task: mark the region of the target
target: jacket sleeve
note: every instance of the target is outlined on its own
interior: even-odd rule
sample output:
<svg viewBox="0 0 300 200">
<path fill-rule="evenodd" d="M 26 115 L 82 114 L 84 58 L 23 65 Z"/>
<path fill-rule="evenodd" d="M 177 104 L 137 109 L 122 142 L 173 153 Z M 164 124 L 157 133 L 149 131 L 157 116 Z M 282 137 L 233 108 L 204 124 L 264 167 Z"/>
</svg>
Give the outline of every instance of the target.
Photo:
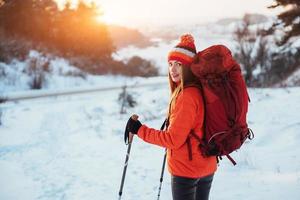
<svg viewBox="0 0 300 200">
<path fill-rule="evenodd" d="M 197 102 L 193 96 L 193 93 L 191 93 L 189 88 L 183 90 L 183 92 L 178 98 L 175 104 L 175 106 L 169 120 L 170 123 L 167 131 L 162 131 L 147 127 L 146 125 L 142 125 L 138 132 L 138 136 L 145 141 L 149 143 L 168 148 L 169 149 L 177 149 L 181 147 L 185 142 L 194 124 L 198 108 Z"/>
</svg>

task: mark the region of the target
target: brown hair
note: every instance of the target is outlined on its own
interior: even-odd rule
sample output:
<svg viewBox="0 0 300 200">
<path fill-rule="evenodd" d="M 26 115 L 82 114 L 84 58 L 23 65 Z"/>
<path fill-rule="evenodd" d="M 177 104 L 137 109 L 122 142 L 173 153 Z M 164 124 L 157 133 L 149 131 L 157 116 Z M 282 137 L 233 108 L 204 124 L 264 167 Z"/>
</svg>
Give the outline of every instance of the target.
<svg viewBox="0 0 300 200">
<path fill-rule="evenodd" d="M 200 83 L 197 78 L 192 72 L 190 68 L 190 66 L 182 65 L 181 70 L 181 81 L 179 85 L 176 84 L 171 78 L 170 73 L 168 73 L 169 84 L 171 93 L 170 101 L 169 105 L 169 109 L 168 116 L 172 107 L 174 106 L 177 98 L 180 92 L 183 91 L 184 88 L 188 86 L 193 86 L 200 87 Z"/>
</svg>

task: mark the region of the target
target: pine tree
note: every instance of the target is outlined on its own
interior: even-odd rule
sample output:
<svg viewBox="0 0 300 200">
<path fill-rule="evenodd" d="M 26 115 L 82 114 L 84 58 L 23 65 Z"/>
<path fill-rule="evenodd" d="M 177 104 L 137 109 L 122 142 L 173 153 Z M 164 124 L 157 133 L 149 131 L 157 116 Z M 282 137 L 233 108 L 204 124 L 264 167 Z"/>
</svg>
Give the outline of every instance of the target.
<svg viewBox="0 0 300 200">
<path fill-rule="evenodd" d="M 2 49 L 11 49 L 6 46 L 1 45 L 1 41 L 12 41 L 23 40 L 30 43 L 22 55 L 27 55 L 29 49 L 36 49 L 42 51 L 52 52 L 61 56 L 68 58 L 82 59 L 82 62 L 76 61 L 74 65 L 81 64 L 86 71 L 97 73 L 99 63 L 112 60 L 111 55 L 115 50 L 110 34 L 105 23 L 100 23 L 95 20 L 100 15 L 98 7 L 94 3 L 87 4 L 84 0 L 80 0 L 77 8 L 71 8 L 69 1 L 66 1 L 64 10 L 59 10 L 55 0 L 0 0 L 0 61 L 2 56 Z M 11 57 L 22 57 L 17 55 L 10 53 Z M 12 50 L 11 52 L 22 52 L 20 51 Z M 18 44 L 23 44 L 26 42 L 18 42 Z M 84 62 L 89 61 L 89 63 Z"/>
<path fill-rule="evenodd" d="M 3 29 L 7 36 L 22 37 L 28 40 L 38 42 L 36 43 L 48 41 L 50 35 L 52 23 L 53 13 L 57 11 L 57 7 L 55 2 L 51 0 L 21 0 L 5 0 L 0 9 L 0 27 Z"/>
<path fill-rule="evenodd" d="M 286 10 L 279 14 L 278 17 L 281 21 L 286 29 L 286 33 L 284 37 L 281 42 L 282 45 L 286 43 L 291 37 L 300 35 L 300 0 L 275 0 L 274 4 L 269 7 L 270 8 L 284 7 Z M 273 29 L 280 24 L 281 23 L 278 23 L 273 26 Z"/>
</svg>

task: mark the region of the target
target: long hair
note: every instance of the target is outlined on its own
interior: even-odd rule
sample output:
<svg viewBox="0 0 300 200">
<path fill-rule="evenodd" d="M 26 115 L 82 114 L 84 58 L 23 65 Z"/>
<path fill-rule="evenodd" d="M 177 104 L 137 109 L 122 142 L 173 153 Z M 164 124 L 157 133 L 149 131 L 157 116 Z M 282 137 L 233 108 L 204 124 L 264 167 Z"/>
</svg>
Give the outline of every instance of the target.
<svg viewBox="0 0 300 200">
<path fill-rule="evenodd" d="M 181 70 L 181 80 L 179 84 L 176 84 L 172 79 L 169 72 L 168 75 L 169 83 L 171 96 L 170 98 L 168 116 L 169 114 L 171 109 L 175 104 L 176 100 L 178 96 L 183 90 L 185 87 L 190 86 L 200 87 L 200 83 L 196 76 L 193 74 L 189 66 L 182 65 Z"/>
</svg>

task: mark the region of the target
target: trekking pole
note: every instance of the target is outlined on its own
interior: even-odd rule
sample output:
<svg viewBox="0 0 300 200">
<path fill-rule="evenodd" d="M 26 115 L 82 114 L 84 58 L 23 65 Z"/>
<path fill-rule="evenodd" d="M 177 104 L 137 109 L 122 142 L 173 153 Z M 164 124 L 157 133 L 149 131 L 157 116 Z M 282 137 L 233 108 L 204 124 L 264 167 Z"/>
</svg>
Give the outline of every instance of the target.
<svg viewBox="0 0 300 200">
<path fill-rule="evenodd" d="M 130 133 L 129 135 L 128 144 L 127 152 L 124 166 L 123 171 L 123 173 L 120 187 L 119 194 L 119 200 L 121 200 L 122 193 L 125 179 L 128 163 L 131 149 L 131 147 L 132 143 L 134 134 Z M 138 116 L 136 115 L 132 115 L 131 119 L 136 120 L 138 119 Z"/>
<path fill-rule="evenodd" d="M 165 165 L 166 161 L 167 149 L 165 149 L 165 152 L 163 162 L 161 174 L 160 180 L 160 184 L 159 187 L 157 200 L 161 199 L 160 198 L 161 189 L 163 180 Z"/>
<path fill-rule="evenodd" d="M 160 198 L 160 196 L 162 185 L 163 179 L 165 166 L 167 153 L 167 149 L 165 149 L 165 151 L 164 155 L 162 168 L 160 180 L 160 184 L 159 187 L 157 200 L 161 199 Z M 162 125 L 160 130 L 164 130 L 165 127 L 168 122 L 168 119 L 166 119 Z"/>
</svg>

